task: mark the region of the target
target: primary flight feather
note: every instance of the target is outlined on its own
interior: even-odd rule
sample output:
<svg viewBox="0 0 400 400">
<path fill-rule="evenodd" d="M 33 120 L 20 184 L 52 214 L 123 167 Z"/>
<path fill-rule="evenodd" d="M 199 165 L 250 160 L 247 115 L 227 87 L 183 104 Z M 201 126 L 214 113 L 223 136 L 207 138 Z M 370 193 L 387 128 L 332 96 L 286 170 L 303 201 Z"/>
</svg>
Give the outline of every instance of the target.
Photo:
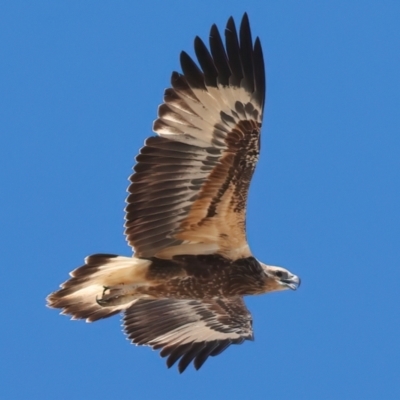
<svg viewBox="0 0 400 400">
<path fill-rule="evenodd" d="M 83 266 L 73 271 L 69 280 L 47 298 L 49 307 L 59 308 L 74 319 L 93 321 L 122 312 L 126 334 L 133 343 L 158 349 L 170 368 L 177 360 L 180 373 L 192 362 L 198 370 L 209 356 L 218 355 L 230 345 L 253 339 L 252 318 L 244 303 L 243 296 L 297 288 L 301 280 L 285 269 L 263 264 L 252 255 L 246 239 L 246 205 L 249 186 L 258 158 L 266 87 L 262 49 L 258 37 L 253 44 L 247 13 L 244 15 L 238 32 L 232 17 L 228 21 L 225 31 L 225 47 L 217 27 L 213 25 L 210 32 L 209 49 L 199 37 L 195 38 L 194 46 L 198 64 L 184 51 L 180 57 L 182 73 L 172 72 L 171 87 L 166 90 L 152 129 L 159 135 L 147 139 L 137 158 L 128 192 L 125 229 L 127 240 L 134 252 L 132 257 L 98 254 L 87 257 Z"/>
</svg>

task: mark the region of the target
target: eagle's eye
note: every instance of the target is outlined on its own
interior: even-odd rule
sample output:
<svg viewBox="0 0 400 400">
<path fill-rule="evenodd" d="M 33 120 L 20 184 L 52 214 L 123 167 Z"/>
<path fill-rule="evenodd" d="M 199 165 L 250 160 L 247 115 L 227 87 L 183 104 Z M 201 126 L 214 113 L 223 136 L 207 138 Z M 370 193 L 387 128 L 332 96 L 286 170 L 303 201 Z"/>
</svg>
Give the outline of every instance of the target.
<svg viewBox="0 0 400 400">
<path fill-rule="evenodd" d="M 277 277 L 282 278 L 283 276 L 283 272 L 281 271 L 276 271 L 275 274 Z"/>
</svg>

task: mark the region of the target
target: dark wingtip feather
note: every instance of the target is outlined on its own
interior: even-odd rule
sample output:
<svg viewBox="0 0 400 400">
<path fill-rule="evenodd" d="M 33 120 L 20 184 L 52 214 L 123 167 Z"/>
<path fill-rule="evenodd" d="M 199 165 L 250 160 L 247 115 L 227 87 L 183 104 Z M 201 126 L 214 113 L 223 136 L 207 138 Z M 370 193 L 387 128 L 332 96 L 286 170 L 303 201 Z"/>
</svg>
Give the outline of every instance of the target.
<svg viewBox="0 0 400 400">
<path fill-rule="evenodd" d="M 179 362 L 178 367 L 180 373 L 184 372 L 188 366 L 193 360 L 203 349 L 206 345 L 206 343 L 202 342 L 204 343 L 193 343 L 193 344 L 190 350 L 183 355 Z"/>
<path fill-rule="evenodd" d="M 229 347 L 232 343 L 232 341 L 230 340 L 221 340 L 215 348 L 211 351 L 210 356 L 216 356 L 220 354 Z"/>
<path fill-rule="evenodd" d="M 195 358 L 193 363 L 196 370 L 199 370 L 206 361 L 212 352 L 218 345 L 218 341 L 214 341 L 207 344 L 207 346 L 200 351 Z"/>
<path fill-rule="evenodd" d="M 262 110 L 264 109 L 266 90 L 266 80 L 265 67 L 263 53 L 261 43 L 259 38 L 257 37 L 255 41 L 253 54 L 254 60 L 254 70 L 255 92 L 255 97 L 256 101 L 260 104 Z"/>
<path fill-rule="evenodd" d="M 225 31 L 226 49 L 230 67 L 232 73 L 230 77 L 229 82 L 232 86 L 240 87 L 240 84 L 243 77 L 243 73 L 242 68 L 240 57 L 240 49 L 235 22 L 232 16 L 228 20 Z"/>
<path fill-rule="evenodd" d="M 182 345 L 172 350 L 172 351 L 168 357 L 166 363 L 167 367 L 170 368 L 176 363 L 178 359 L 179 359 L 191 348 L 192 344 L 193 343 L 187 343 L 189 344 Z M 179 367 L 178 365 L 178 369 L 182 372 Z"/>
<path fill-rule="evenodd" d="M 243 87 L 247 92 L 252 93 L 252 97 L 263 109 L 265 97 L 265 71 L 261 45 L 258 38 L 253 42 L 248 14 L 244 13 L 238 30 L 232 16 L 228 19 L 225 30 L 225 46 L 222 40 L 217 26 L 213 24 L 210 30 L 209 45 L 209 51 L 200 37 L 196 37 L 194 41 L 194 48 L 200 68 L 186 52 L 181 52 L 180 59 L 183 75 L 174 72 L 171 78 L 172 88 L 198 101 L 193 92 L 196 89 L 207 90 L 207 87 L 215 87 L 219 84 L 225 86 Z M 162 130 L 162 126 L 155 126 L 155 130 Z M 176 102 L 180 100 L 172 99 Z"/>
<path fill-rule="evenodd" d="M 197 65 L 188 54 L 183 50 L 180 55 L 180 61 L 182 70 L 185 77 L 190 86 L 193 88 L 203 89 L 206 90 L 204 79 L 204 75 Z"/>
<path fill-rule="evenodd" d="M 253 45 L 251 31 L 249 21 L 246 13 L 242 19 L 239 31 L 240 41 L 240 58 L 242 66 L 243 75 L 243 79 L 242 86 L 245 87 L 248 92 L 254 92 L 254 78 L 253 55 Z"/>
<path fill-rule="evenodd" d="M 246 25 L 250 31 L 250 26 L 248 14 L 247 12 L 244 12 L 242 19 L 241 25 Z"/>
<path fill-rule="evenodd" d="M 217 26 L 213 24 L 210 30 L 209 44 L 211 52 L 214 62 L 216 68 L 218 72 L 218 76 L 217 78 L 219 83 L 224 86 L 229 86 L 229 79 L 231 75 L 231 70 L 228 61 L 225 49 Z"/>
<path fill-rule="evenodd" d="M 194 45 L 196 56 L 203 71 L 205 84 L 208 86 L 217 87 L 217 82 L 218 72 L 215 65 L 213 60 L 207 48 L 202 40 L 197 36 L 195 37 Z"/>
</svg>

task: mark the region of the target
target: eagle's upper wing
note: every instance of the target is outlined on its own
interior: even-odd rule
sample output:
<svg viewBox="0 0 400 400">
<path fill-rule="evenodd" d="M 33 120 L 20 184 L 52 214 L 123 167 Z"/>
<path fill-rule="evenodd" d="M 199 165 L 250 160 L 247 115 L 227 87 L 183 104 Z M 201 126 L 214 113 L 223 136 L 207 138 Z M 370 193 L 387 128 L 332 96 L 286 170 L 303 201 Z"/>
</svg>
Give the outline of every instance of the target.
<svg viewBox="0 0 400 400">
<path fill-rule="evenodd" d="M 204 254 L 217 252 L 229 258 L 246 257 L 250 255 L 245 235 L 245 220 L 247 193 L 259 154 L 261 125 L 265 93 L 265 77 L 263 57 L 260 41 L 256 39 L 253 46 L 248 18 L 245 13 L 238 36 L 233 19 L 229 19 L 225 32 L 226 42 L 225 49 L 216 25 L 212 26 L 210 34 L 210 53 L 199 37 L 195 38 L 195 51 L 201 70 L 185 52 L 181 53 L 182 74 L 174 72 L 171 79 L 172 87 L 165 91 L 164 102 L 160 107 L 153 129 L 160 136 L 148 138 L 137 159 L 127 199 L 125 232 L 129 243 L 134 249 L 136 256 L 169 258 L 176 254 Z"/>
<path fill-rule="evenodd" d="M 126 333 L 132 342 L 141 345 L 148 345 L 155 349 L 161 349 L 160 355 L 167 358 L 167 366 L 170 367 L 180 358 L 178 366 L 180 373 L 193 361 L 196 369 L 200 368 L 209 356 L 215 356 L 219 354 L 232 344 L 239 344 L 246 340 L 253 340 L 252 318 L 241 297 L 236 298 L 200 301 L 196 300 L 177 300 L 173 299 L 151 300 L 140 300 L 126 310 L 124 318 L 124 325 Z"/>
</svg>

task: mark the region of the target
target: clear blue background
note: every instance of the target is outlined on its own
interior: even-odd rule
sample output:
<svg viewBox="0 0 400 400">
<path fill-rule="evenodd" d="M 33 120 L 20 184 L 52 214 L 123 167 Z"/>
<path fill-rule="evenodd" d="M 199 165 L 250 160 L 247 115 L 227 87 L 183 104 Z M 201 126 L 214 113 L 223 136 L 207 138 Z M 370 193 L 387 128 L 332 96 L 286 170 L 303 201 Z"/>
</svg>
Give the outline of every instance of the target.
<svg viewBox="0 0 400 400">
<path fill-rule="evenodd" d="M 396 1 L 201 1 L 14 1 L 0 5 L 0 145 L 1 297 L 0 362 L 1 398 L 10 399 L 267 399 L 400 399 L 400 316 L 399 295 L 400 273 L 400 116 L 400 3 Z M 131 255 L 122 233 L 125 192 L 135 155 L 149 134 L 172 69 L 178 69 L 179 52 L 184 49 L 191 53 L 195 34 L 206 39 L 212 22 L 223 28 L 230 14 L 239 20 L 247 10 L 255 36 L 261 37 L 267 65 L 268 89 L 261 159 L 249 194 L 248 239 L 256 257 L 267 263 L 285 266 L 302 277 L 301 290 L 247 299 L 254 316 L 255 342 L 232 347 L 221 356 L 210 359 L 198 373 L 191 367 L 182 375 L 167 369 L 157 353 L 129 345 L 120 331 L 119 317 L 92 324 L 73 321 L 45 307 L 44 297 L 68 277 L 68 272 L 82 264 L 84 257 L 97 252 Z"/>
</svg>

